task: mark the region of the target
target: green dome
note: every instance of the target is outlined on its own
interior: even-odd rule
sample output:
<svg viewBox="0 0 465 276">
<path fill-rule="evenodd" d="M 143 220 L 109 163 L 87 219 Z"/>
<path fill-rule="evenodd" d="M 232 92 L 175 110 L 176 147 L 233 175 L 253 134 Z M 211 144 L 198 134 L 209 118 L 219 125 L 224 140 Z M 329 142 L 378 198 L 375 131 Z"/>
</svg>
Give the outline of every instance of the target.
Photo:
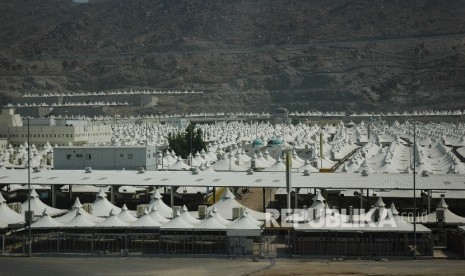
<svg viewBox="0 0 465 276">
<path fill-rule="evenodd" d="M 261 139 L 257 138 L 254 140 L 253 139 L 252 145 L 255 146 L 261 146 L 263 145 L 263 141 Z"/>
<path fill-rule="evenodd" d="M 283 140 L 279 138 L 276 138 L 272 139 L 269 143 L 269 144 L 274 145 L 281 145 L 283 144 Z"/>
</svg>

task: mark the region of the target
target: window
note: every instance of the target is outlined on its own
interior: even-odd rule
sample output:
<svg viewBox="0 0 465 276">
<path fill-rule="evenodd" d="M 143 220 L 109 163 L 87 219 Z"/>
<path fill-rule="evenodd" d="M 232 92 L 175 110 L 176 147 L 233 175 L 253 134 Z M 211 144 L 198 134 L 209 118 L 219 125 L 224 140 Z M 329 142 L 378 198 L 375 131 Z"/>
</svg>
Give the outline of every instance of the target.
<svg viewBox="0 0 465 276">
<path fill-rule="evenodd" d="M 71 158 L 71 154 L 67 154 L 67 156 L 66 156 L 69 161 Z"/>
<path fill-rule="evenodd" d="M 128 159 L 133 159 L 133 154 L 128 154 Z"/>
<path fill-rule="evenodd" d="M 124 154 L 120 154 L 120 157 L 123 158 L 124 156 Z"/>
<path fill-rule="evenodd" d="M 86 157 L 87 160 L 91 160 L 91 154 L 87 154 Z"/>
<path fill-rule="evenodd" d="M 81 154 L 76 154 L 77 159 L 78 158 L 82 158 L 84 156 Z"/>
</svg>

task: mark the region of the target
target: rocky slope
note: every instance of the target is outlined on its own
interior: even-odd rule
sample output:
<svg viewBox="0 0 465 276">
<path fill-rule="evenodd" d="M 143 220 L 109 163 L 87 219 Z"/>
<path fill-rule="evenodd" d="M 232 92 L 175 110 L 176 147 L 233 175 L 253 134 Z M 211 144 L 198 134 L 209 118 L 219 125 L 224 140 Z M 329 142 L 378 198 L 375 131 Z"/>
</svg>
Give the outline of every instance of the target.
<svg viewBox="0 0 465 276">
<path fill-rule="evenodd" d="M 349 0 L 256 0 L 252 1 L 226 0 L 93 0 L 83 5 L 66 0 L 22 1 L 8 0 L 0 4 L 0 105 L 30 90 L 76 91 L 80 90 L 91 91 L 128 88 L 155 88 L 201 90 L 206 92 L 195 100 L 164 97 L 159 98 L 157 106 L 139 110 L 136 112 L 191 112 L 200 108 L 204 111 L 269 111 L 278 106 L 285 106 L 292 110 L 398 110 L 416 108 L 465 108 L 465 2 L 458 0 L 445 1 L 435 0 L 388 1 L 376 0 L 353 1 Z"/>
</svg>

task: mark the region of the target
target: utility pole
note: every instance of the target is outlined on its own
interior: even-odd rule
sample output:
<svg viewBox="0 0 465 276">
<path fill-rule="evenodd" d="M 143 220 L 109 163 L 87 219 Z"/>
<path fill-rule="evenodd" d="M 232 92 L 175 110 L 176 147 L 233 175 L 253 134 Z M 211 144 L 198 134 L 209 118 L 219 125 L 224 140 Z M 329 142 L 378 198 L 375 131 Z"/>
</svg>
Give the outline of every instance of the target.
<svg viewBox="0 0 465 276">
<path fill-rule="evenodd" d="M 414 122 L 413 127 L 413 139 L 414 137 L 413 146 L 413 181 L 414 201 L 413 205 L 414 209 L 413 219 L 414 235 L 414 246 L 413 259 L 416 260 L 416 248 L 417 244 L 416 229 L 416 217 L 417 213 L 416 206 L 416 156 L 415 152 L 416 144 L 416 125 Z"/>
<path fill-rule="evenodd" d="M 31 208 L 31 190 L 30 163 L 30 119 L 28 116 L 27 121 L 28 124 L 27 129 L 27 133 L 28 137 L 27 138 L 28 146 L 27 150 L 28 156 L 27 164 L 28 168 L 27 167 L 28 175 L 28 191 L 29 195 L 28 202 L 28 217 L 27 215 L 28 225 L 29 238 L 28 245 L 28 256 L 32 258 L 32 230 L 31 225 L 32 221 Z M 53 185 L 52 188 L 53 190 Z"/>
</svg>

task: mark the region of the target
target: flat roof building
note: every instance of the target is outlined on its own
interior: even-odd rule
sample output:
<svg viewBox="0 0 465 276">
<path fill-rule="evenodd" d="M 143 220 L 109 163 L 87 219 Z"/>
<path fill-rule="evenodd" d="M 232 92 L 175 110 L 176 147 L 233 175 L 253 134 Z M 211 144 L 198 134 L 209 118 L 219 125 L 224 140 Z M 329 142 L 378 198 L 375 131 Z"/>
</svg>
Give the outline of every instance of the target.
<svg viewBox="0 0 465 276">
<path fill-rule="evenodd" d="M 0 138 L 6 138 L 14 147 L 28 141 L 28 130 L 30 143 L 40 147 L 44 145 L 48 142 L 53 145 L 60 145 L 64 146 L 73 145 L 97 144 L 101 145 L 110 144 L 112 136 L 112 126 L 108 124 L 92 124 L 85 120 L 70 120 L 62 118 L 33 118 L 22 121 L 20 116 L 14 113 L 14 108 L 5 108 L 0 115 Z"/>
<path fill-rule="evenodd" d="M 157 146 L 105 146 L 103 147 L 60 147 L 54 148 L 54 169 L 59 170 L 69 170 L 75 169 L 80 170 L 88 167 L 99 170 L 119 170 L 124 169 L 133 170 L 137 170 L 142 167 L 144 170 L 155 171 L 157 167 Z"/>
</svg>

